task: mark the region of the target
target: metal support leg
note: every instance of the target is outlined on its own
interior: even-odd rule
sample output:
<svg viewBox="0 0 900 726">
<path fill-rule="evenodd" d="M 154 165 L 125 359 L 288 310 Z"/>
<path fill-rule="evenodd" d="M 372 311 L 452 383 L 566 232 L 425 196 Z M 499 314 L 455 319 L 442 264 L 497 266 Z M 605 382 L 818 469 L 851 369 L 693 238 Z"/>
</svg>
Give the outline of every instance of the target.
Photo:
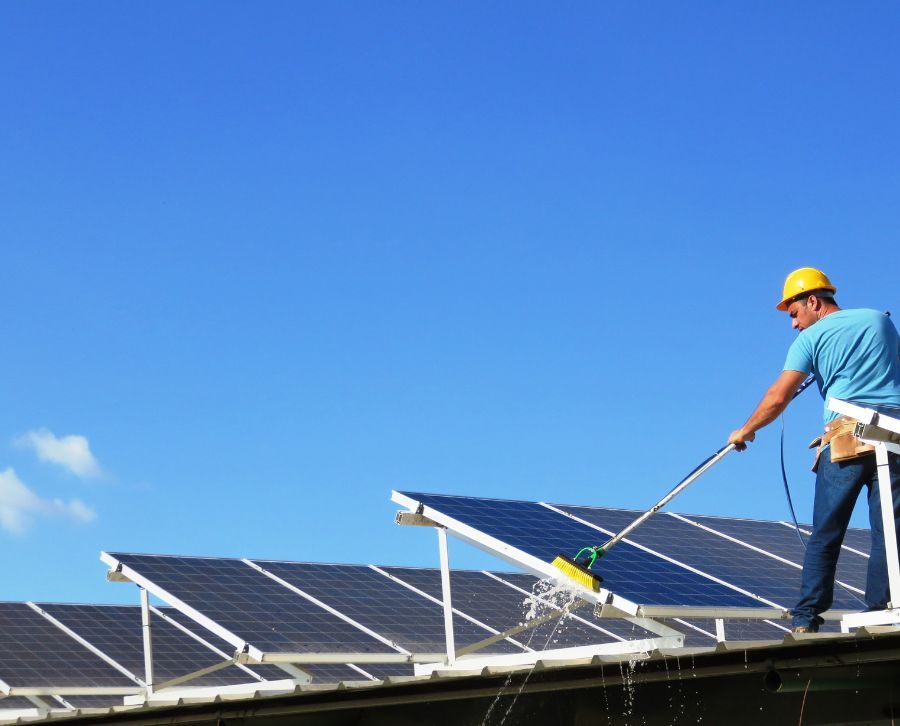
<svg viewBox="0 0 900 726">
<path fill-rule="evenodd" d="M 153 658 L 151 623 L 151 616 L 149 602 L 149 595 L 146 589 L 140 588 L 141 607 L 142 615 L 142 628 L 144 655 L 145 677 L 147 695 L 153 694 L 154 689 Z"/>
<path fill-rule="evenodd" d="M 51 710 L 51 706 L 42 698 L 34 696 L 26 696 L 24 697 L 33 704 L 37 708 L 38 712 L 41 716 L 45 716 L 49 714 Z"/>
<path fill-rule="evenodd" d="M 456 657 L 452 607 L 448 547 L 446 529 L 438 526 L 437 531 L 439 543 L 440 562 L 442 585 L 447 661 L 449 665 L 454 664 Z"/>
<path fill-rule="evenodd" d="M 725 642 L 726 638 L 725 630 L 724 619 L 720 618 L 715 619 L 716 634 L 716 638 L 717 642 Z"/>
<path fill-rule="evenodd" d="M 893 498 L 889 465 L 889 457 L 887 447 L 883 444 L 875 444 L 880 501 L 882 513 L 884 540 L 890 591 L 890 601 L 888 605 L 888 609 L 900 607 L 900 558 L 898 558 L 897 535 L 895 523 Z"/>
</svg>

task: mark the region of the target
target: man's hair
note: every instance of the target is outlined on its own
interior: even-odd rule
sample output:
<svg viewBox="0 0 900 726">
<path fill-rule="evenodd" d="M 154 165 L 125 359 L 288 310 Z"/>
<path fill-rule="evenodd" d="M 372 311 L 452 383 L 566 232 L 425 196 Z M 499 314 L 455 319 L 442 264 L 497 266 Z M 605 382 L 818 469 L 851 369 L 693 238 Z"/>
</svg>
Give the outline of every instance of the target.
<svg viewBox="0 0 900 726">
<path fill-rule="evenodd" d="M 814 296 L 825 304 L 836 305 L 835 299 L 829 290 L 811 290 L 803 293 L 793 298 L 792 302 L 801 301 L 806 301 L 809 297 Z"/>
</svg>

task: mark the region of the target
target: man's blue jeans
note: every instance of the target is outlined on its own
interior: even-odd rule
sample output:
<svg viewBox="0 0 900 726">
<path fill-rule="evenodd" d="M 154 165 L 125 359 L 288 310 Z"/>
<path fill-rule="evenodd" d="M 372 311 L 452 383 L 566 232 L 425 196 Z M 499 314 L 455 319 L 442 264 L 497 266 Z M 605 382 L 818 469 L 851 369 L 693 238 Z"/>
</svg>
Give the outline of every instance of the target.
<svg viewBox="0 0 900 726">
<path fill-rule="evenodd" d="M 875 453 L 855 459 L 836 463 L 830 461 L 830 449 L 824 449 L 819 461 L 816 482 L 812 533 L 808 541 L 803 565 L 800 600 L 792 612 L 794 626 L 818 626 L 825 621 L 818 615 L 832 606 L 836 563 L 853 508 L 862 489 L 867 488 L 871 534 L 871 549 L 868 567 L 865 597 L 868 608 L 872 610 L 883 609 L 889 600 L 889 589 L 877 477 Z M 900 457 L 890 454 L 890 464 L 895 522 L 900 522 Z"/>
</svg>

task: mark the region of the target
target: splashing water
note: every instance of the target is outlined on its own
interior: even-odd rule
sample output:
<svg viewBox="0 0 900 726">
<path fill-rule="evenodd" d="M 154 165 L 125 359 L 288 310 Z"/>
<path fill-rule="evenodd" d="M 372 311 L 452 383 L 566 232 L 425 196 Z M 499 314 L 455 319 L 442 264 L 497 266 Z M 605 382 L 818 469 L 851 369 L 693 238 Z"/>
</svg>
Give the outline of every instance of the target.
<svg viewBox="0 0 900 726">
<path fill-rule="evenodd" d="M 525 623 L 551 615 L 555 617 L 552 628 L 543 645 L 537 650 L 546 650 L 550 642 L 556 642 L 557 634 L 563 632 L 564 624 L 567 620 L 572 606 L 578 598 L 576 593 L 562 585 L 546 580 L 539 580 L 532 586 L 532 594 L 523 601 L 524 617 Z M 498 726 L 502 726 L 508 717 L 525 687 L 536 665 L 536 660 L 526 674 L 505 711 L 498 722 Z M 487 726 L 492 713 L 500 699 L 512 681 L 513 674 L 510 673 L 486 712 L 480 726 Z M 540 625 L 531 629 L 524 647 L 530 647 Z"/>
</svg>

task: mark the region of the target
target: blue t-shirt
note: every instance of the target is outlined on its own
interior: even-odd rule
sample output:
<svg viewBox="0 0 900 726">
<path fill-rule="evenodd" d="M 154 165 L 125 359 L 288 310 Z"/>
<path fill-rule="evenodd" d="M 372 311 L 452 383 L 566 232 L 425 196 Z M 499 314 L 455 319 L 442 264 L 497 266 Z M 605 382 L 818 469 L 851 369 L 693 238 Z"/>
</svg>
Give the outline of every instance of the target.
<svg viewBox="0 0 900 726">
<path fill-rule="evenodd" d="M 867 309 L 848 309 L 832 313 L 800 332 L 788 352 L 784 369 L 815 374 L 818 387 L 826 402 L 825 421 L 833 420 L 840 415 L 827 409 L 828 398 L 833 397 L 859 404 L 900 406 L 900 337 L 891 319 L 879 311 Z"/>
</svg>

